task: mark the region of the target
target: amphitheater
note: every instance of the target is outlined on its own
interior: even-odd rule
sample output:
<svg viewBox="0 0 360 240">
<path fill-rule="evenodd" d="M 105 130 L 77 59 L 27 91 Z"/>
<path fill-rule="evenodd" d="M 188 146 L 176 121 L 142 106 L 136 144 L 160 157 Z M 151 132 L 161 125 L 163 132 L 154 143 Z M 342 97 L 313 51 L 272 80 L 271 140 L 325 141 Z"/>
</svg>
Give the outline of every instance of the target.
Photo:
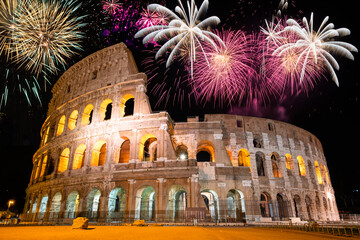
<svg viewBox="0 0 360 240">
<path fill-rule="evenodd" d="M 140 219 L 152 222 L 185 222 L 189 221 L 218 222 L 266 222 L 289 221 L 298 222 L 311 220 L 320 221 L 338 221 L 339 216 L 327 166 L 321 144 L 315 136 L 307 131 L 290 124 L 269 119 L 225 114 L 205 115 L 203 119 L 188 117 L 186 122 L 174 122 L 168 112 L 152 112 L 147 94 L 146 75 L 139 72 L 132 55 L 124 43 L 120 43 L 94 53 L 74 65 L 62 75 L 52 89 L 53 97 L 49 104 L 47 117 L 42 127 L 40 147 L 33 156 L 33 168 L 30 182 L 26 191 L 26 201 L 24 209 L 24 220 L 31 222 L 53 222 L 66 223 L 79 216 L 88 217 L 90 222 L 114 223 L 129 222 Z"/>
</svg>

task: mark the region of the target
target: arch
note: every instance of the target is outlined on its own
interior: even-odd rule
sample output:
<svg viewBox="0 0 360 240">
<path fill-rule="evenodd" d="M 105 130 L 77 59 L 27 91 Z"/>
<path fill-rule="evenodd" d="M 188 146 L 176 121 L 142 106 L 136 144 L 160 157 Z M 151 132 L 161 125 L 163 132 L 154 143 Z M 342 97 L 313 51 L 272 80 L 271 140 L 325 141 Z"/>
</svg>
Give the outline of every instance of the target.
<svg viewBox="0 0 360 240">
<path fill-rule="evenodd" d="M 88 218 L 91 219 L 97 218 L 100 205 L 100 203 L 101 193 L 99 189 L 95 188 L 93 188 L 89 193 L 86 198 L 86 210 L 88 213 Z"/>
<path fill-rule="evenodd" d="M 300 217 L 301 207 L 301 197 L 300 199 L 299 195 L 294 195 L 293 200 L 294 207 L 295 213 L 295 217 Z"/>
<path fill-rule="evenodd" d="M 61 118 L 60 118 L 58 123 L 56 136 L 60 136 L 63 133 L 66 119 L 66 116 L 64 115 L 62 115 Z"/>
<path fill-rule="evenodd" d="M 69 148 L 65 148 L 60 155 L 59 163 L 58 168 L 58 172 L 65 172 L 68 168 L 68 164 L 69 160 L 70 150 Z"/>
<path fill-rule="evenodd" d="M 215 162 L 215 149 L 213 144 L 209 141 L 200 141 L 197 146 L 197 161 L 200 162 Z"/>
<path fill-rule="evenodd" d="M 36 214 L 35 213 L 37 207 L 38 201 L 38 197 L 36 197 L 36 198 L 32 205 L 32 212 L 31 210 L 32 214 Z"/>
<path fill-rule="evenodd" d="M 305 162 L 303 158 L 301 157 L 303 156 L 298 155 L 300 156 L 297 156 L 298 165 L 299 171 L 299 175 L 302 176 L 306 176 L 306 171 Z"/>
<path fill-rule="evenodd" d="M 155 218 L 155 190 L 153 187 L 149 186 L 145 186 L 137 190 L 136 196 L 135 215 L 135 219 L 141 219 L 147 221 L 153 221 Z"/>
<path fill-rule="evenodd" d="M 244 194 L 240 191 L 236 189 L 230 189 L 227 194 L 227 212 L 228 220 L 231 221 L 239 222 L 244 220 L 245 218 L 245 207 Z"/>
<path fill-rule="evenodd" d="M 265 176 L 265 169 L 264 165 L 265 161 L 265 154 L 261 152 L 256 152 L 255 156 L 256 160 L 257 172 L 258 176 Z"/>
<path fill-rule="evenodd" d="M 281 170 L 279 166 L 280 162 L 280 157 L 278 153 L 272 153 L 271 156 L 272 167 L 273 175 L 276 178 L 282 178 L 282 175 Z"/>
<path fill-rule="evenodd" d="M 266 192 L 262 192 L 260 196 L 260 206 L 261 216 L 264 217 L 272 217 L 274 216 L 273 207 L 271 200 L 271 196 Z"/>
<path fill-rule="evenodd" d="M 323 164 L 320 164 L 321 175 L 322 177 L 323 182 L 327 181 L 326 180 L 325 169 Z"/>
<path fill-rule="evenodd" d="M 78 111 L 76 110 L 74 110 L 70 115 L 68 122 L 68 128 L 71 130 L 73 130 L 76 126 L 78 115 Z"/>
<path fill-rule="evenodd" d="M 79 193 L 76 191 L 72 191 L 68 196 L 66 201 L 66 205 L 65 218 L 75 218 L 77 213 L 79 209 L 79 202 L 80 198 L 79 197 Z"/>
<path fill-rule="evenodd" d="M 108 205 L 108 209 L 109 215 L 110 220 L 115 220 L 120 221 L 124 218 L 125 214 L 126 204 L 126 193 L 124 189 L 120 187 L 119 187 L 112 190 L 109 195 Z"/>
<path fill-rule="evenodd" d="M 43 145 L 45 145 L 47 143 L 48 139 L 49 132 L 50 130 L 50 126 L 47 126 L 47 127 L 42 137 L 43 139 Z"/>
<path fill-rule="evenodd" d="M 291 155 L 287 153 L 286 155 L 285 153 L 285 158 L 286 168 L 290 170 L 293 170 L 294 166 L 293 168 L 293 159 Z"/>
<path fill-rule="evenodd" d="M 319 184 L 323 184 L 323 180 L 322 177 L 321 172 L 318 161 L 316 161 L 314 162 L 315 168 L 315 170 L 317 178 Z"/>
<path fill-rule="evenodd" d="M 240 150 L 238 154 L 238 162 L 239 166 L 246 166 L 250 168 L 250 172 L 251 170 L 250 153 L 245 149 L 240 149 Z"/>
<path fill-rule="evenodd" d="M 174 185 L 172 186 L 171 186 L 168 192 L 168 193 L 167 214 L 166 214 L 169 220 L 175 221 L 184 220 L 185 216 L 185 211 L 187 207 L 187 193 L 184 187 L 180 185 Z"/>
<path fill-rule="evenodd" d="M 48 195 L 46 193 L 42 198 L 40 204 L 38 218 L 39 220 L 43 219 L 46 211 L 48 199 Z"/>
<path fill-rule="evenodd" d="M 324 164 L 325 177 L 327 184 L 331 184 L 330 183 L 329 173 L 327 168 Z"/>
<path fill-rule="evenodd" d="M 86 147 L 85 144 L 80 144 L 76 149 L 75 151 L 73 163 L 72 169 L 79 169 L 83 167 L 84 166 L 85 154 Z"/>
<path fill-rule="evenodd" d="M 312 206 L 311 207 L 312 202 L 309 196 L 307 194 L 305 197 L 305 201 L 308 218 L 306 219 L 310 220 L 314 220 L 313 219 L 311 212 L 313 211 Z"/>
<path fill-rule="evenodd" d="M 123 96 L 120 101 L 120 114 L 122 117 L 131 116 L 134 114 L 134 96 L 131 94 L 127 94 Z"/>
<path fill-rule="evenodd" d="M 175 151 L 177 158 L 177 160 L 184 160 L 182 161 L 188 160 L 188 149 L 186 145 L 185 145 L 182 144 L 177 146 Z"/>
<path fill-rule="evenodd" d="M 157 138 L 152 134 L 146 134 L 141 138 L 139 146 L 139 161 L 155 161 L 157 157 Z"/>
<path fill-rule="evenodd" d="M 45 173 L 45 172 L 47 165 L 48 156 L 46 154 L 45 156 L 44 154 L 43 159 L 41 166 L 40 177 L 42 177 Z"/>
<path fill-rule="evenodd" d="M 49 219 L 57 219 L 59 216 L 59 214 L 61 206 L 62 194 L 60 192 L 56 192 L 51 201 L 51 202 L 50 210 Z"/>
<path fill-rule="evenodd" d="M 290 213 L 289 208 L 290 207 L 287 202 L 285 196 L 279 193 L 276 196 L 276 205 L 277 215 L 280 219 L 281 220 L 287 219 L 289 216 L 290 218 L 289 211 Z"/>
<path fill-rule="evenodd" d="M 210 213 L 211 219 L 214 221 L 216 221 L 220 219 L 219 208 L 219 201 L 218 194 L 214 191 L 209 189 L 205 189 L 201 191 L 201 194 L 207 209 Z"/>
<path fill-rule="evenodd" d="M 101 166 L 105 164 L 106 152 L 106 142 L 103 140 L 101 140 L 95 143 L 92 151 L 91 162 L 91 167 L 96 166 Z"/>
<path fill-rule="evenodd" d="M 112 105 L 112 100 L 110 99 L 105 99 L 100 105 L 99 111 L 99 115 L 101 120 L 107 120 L 111 119 Z"/>
<path fill-rule="evenodd" d="M 119 159 L 119 163 L 128 163 L 130 159 L 130 140 L 128 138 L 124 137 L 123 138 L 125 141 L 121 144 L 120 151 Z"/>
<path fill-rule="evenodd" d="M 91 124 L 93 115 L 93 110 L 94 108 L 92 104 L 88 104 L 85 108 L 83 112 L 81 124 L 83 126 Z"/>
</svg>

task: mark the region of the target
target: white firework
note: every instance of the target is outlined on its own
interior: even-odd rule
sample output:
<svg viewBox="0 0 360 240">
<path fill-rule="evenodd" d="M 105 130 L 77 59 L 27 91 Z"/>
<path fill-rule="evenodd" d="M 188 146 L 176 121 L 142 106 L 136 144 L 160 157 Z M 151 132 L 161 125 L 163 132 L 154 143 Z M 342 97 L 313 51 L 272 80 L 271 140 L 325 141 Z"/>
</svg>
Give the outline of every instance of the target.
<svg viewBox="0 0 360 240">
<path fill-rule="evenodd" d="M 209 3 L 209 0 L 204 0 L 199 9 L 197 7 L 194 0 L 187 1 L 188 12 L 186 12 L 180 0 L 178 0 L 179 5 L 175 9 L 176 14 L 164 6 L 157 4 L 151 4 L 148 6 L 148 10 L 160 13 L 166 13 L 170 21 L 168 25 L 161 25 L 148 27 L 143 29 L 136 33 L 135 37 L 137 38 L 144 37 L 143 41 L 144 45 L 152 40 L 156 42 L 161 41 L 166 41 L 166 43 L 160 48 L 155 57 L 156 59 L 170 50 L 170 54 L 166 63 L 166 67 L 170 66 L 178 54 L 185 49 L 187 49 L 191 65 L 191 74 L 193 71 L 193 66 L 196 56 L 196 48 L 200 48 L 205 55 L 204 51 L 202 47 L 202 42 L 210 44 L 216 49 L 215 39 L 223 44 L 222 40 L 215 34 L 207 30 L 212 25 L 216 25 L 220 23 L 220 19 L 218 17 L 214 16 L 209 17 L 201 21 L 200 20 L 207 11 Z"/>
<path fill-rule="evenodd" d="M 309 62 L 312 61 L 316 64 L 324 64 L 329 71 L 333 81 L 339 86 L 339 82 L 334 69 L 339 70 L 339 65 L 338 63 L 332 54 L 334 54 L 345 57 L 354 61 L 354 57 L 351 52 L 358 52 L 356 47 L 348 43 L 340 41 L 336 41 L 335 38 L 350 35 L 350 29 L 344 28 L 334 29 L 334 24 L 332 23 L 327 24 L 329 17 L 325 18 L 317 31 L 314 30 L 313 23 L 313 12 L 311 14 L 309 23 L 305 16 L 303 19 L 303 23 L 305 27 L 301 27 L 298 22 L 292 19 L 287 20 L 287 27 L 283 30 L 286 31 L 293 32 L 299 39 L 295 42 L 287 43 L 281 46 L 274 51 L 275 54 L 280 56 L 291 50 L 296 49 L 300 50 L 301 52 L 298 57 L 296 64 L 297 65 L 301 64 L 302 68 L 301 73 L 300 82 L 302 82 L 306 71 L 306 67 Z"/>
</svg>

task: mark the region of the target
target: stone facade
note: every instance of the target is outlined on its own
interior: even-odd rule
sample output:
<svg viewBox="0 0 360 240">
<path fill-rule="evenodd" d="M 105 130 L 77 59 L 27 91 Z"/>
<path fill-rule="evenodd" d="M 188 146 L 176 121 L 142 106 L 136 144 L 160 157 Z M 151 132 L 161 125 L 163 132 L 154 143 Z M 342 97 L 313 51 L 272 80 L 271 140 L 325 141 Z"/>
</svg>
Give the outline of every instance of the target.
<svg viewBox="0 0 360 240">
<path fill-rule="evenodd" d="M 321 144 L 314 135 L 293 125 L 268 119 L 222 114 L 206 115 L 202 122 L 198 117 L 188 118 L 187 122 L 174 122 L 167 112 L 152 112 L 146 92 L 146 75 L 138 72 L 131 53 L 124 44 L 120 43 L 92 54 L 76 64 L 63 74 L 53 88 L 53 97 L 49 105 L 48 114 L 41 131 L 42 141 L 33 158 L 34 167 L 28 188 L 24 211 L 27 221 L 64 221 L 79 216 L 88 217 L 90 221 L 110 222 L 143 219 L 147 221 L 184 221 L 195 218 L 205 221 L 281 221 L 291 218 L 302 220 L 333 221 L 340 220 L 327 166 Z"/>
</svg>

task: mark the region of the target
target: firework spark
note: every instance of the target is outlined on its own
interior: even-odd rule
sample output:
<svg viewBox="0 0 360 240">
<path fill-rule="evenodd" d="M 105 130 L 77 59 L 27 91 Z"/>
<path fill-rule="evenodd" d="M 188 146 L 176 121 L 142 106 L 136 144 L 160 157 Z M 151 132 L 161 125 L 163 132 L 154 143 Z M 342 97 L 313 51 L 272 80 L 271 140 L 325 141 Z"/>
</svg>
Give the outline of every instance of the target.
<svg viewBox="0 0 360 240">
<path fill-rule="evenodd" d="M 48 1 L 42 0 L 40 3 L 34 0 L 28 2 L 18 13 L 18 20 L 17 29 L 14 34 L 14 43 L 18 52 L 15 61 L 21 66 L 25 66 L 25 70 L 30 70 L 37 75 L 45 69 L 56 73 L 58 65 L 66 66 L 66 59 L 75 54 L 74 50 L 81 50 L 80 41 L 83 35 L 80 29 L 85 25 L 81 23 L 82 17 L 73 17 L 73 13 L 81 6 L 74 1 L 71 1 L 66 3 L 53 0 Z"/>
<path fill-rule="evenodd" d="M 298 22 L 293 19 L 289 19 L 287 22 L 288 26 L 283 30 L 285 31 L 294 33 L 298 37 L 298 41 L 284 44 L 277 48 L 274 52 L 275 55 L 282 56 L 289 51 L 302 51 L 297 58 L 296 66 L 300 65 L 301 67 L 300 82 L 302 82 L 306 73 L 308 64 L 323 64 L 330 73 L 333 81 L 339 86 L 339 82 L 334 69 L 339 70 L 339 65 L 331 53 L 333 53 L 353 60 L 354 58 L 351 52 L 358 52 L 357 48 L 348 43 L 340 41 L 335 41 L 333 38 L 345 36 L 350 34 L 350 30 L 346 28 L 334 29 L 334 24 L 331 23 L 327 24 L 329 17 L 324 19 L 317 32 L 314 30 L 313 21 L 313 14 L 311 12 L 310 21 L 303 17 L 303 23 L 305 27 L 300 26 Z"/>
<path fill-rule="evenodd" d="M 119 12 L 122 6 L 122 3 L 118 3 L 120 2 L 117 0 L 105 0 L 103 1 L 102 2 L 103 10 L 109 14 L 111 15 L 115 15 L 118 11 Z"/>
<path fill-rule="evenodd" d="M 141 14 L 141 18 L 137 21 L 137 25 L 141 28 L 139 29 L 146 28 L 158 25 L 167 25 L 167 17 L 165 13 L 161 12 L 154 12 L 147 9 L 144 9 L 142 13 Z"/>
<path fill-rule="evenodd" d="M 191 73 L 196 56 L 196 48 L 198 47 L 202 49 L 201 41 L 209 44 L 216 48 L 216 45 L 213 39 L 222 42 L 218 36 L 209 31 L 205 30 L 212 25 L 217 25 L 220 21 L 219 17 L 213 16 L 209 17 L 202 21 L 199 20 L 207 11 L 209 3 L 208 0 L 204 1 L 198 10 L 194 0 L 188 3 L 188 13 L 184 8 L 180 0 L 179 1 L 179 6 L 174 9 L 179 16 L 164 6 L 157 4 L 151 4 L 148 6 L 148 10 L 160 13 L 166 13 L 170 20 L 169 25 L 161 25 L 145 28 L 139 31 L 135 36 L 136 38 L 145 37 L 142 43 L 147 43 L 153 39 L 154 41 L 167 40 L 165 44 L 160 48 L 156 55 L 156 60 L 159 56 L 163 55 L 172 48 L 166 64 L 167 68 L 171 65 L 182 47 L 186 45 L 190 46 L 189 51 L 191 66 Z"/>
<path fill-rule="evenodd" d="M 217 47 L 216 49 L 207 44 L 203 47 L 206 57 L 206 58 L 200 55 L 194 64 L 194 76 L 192 80 L 192 83 L 198 96 L 203 100 L 209 101 L 212 98 L 221 102 L 226 102 L 230 103 L 235 101 L 239 102 L 244 95 L 247 84 L 256 72 L 252 67 L 252 47 L 247 36 L 241 31 L 222 30 L 222 32 L 218 31 L 215 32 L 222 40 L 225 46 L 217 42 Z"/>
</svg>

